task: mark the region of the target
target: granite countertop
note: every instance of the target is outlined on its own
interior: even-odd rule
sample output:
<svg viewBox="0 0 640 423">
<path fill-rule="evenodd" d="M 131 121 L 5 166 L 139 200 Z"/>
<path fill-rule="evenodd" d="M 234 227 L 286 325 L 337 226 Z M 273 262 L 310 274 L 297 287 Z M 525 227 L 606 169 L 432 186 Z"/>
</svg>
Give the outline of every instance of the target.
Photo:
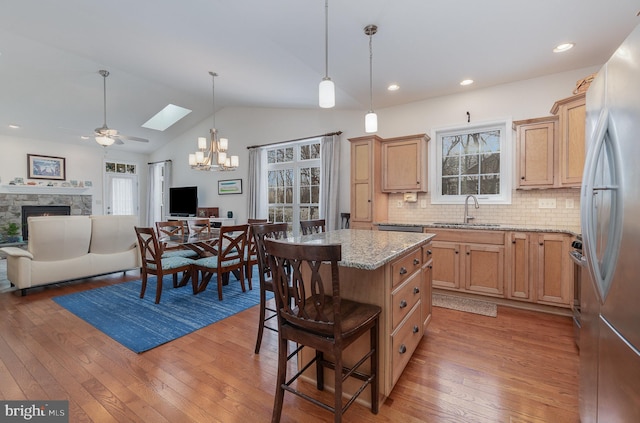
<svg viewBox="0 0 640 423">
<path fill-rule="evenodd" d="M 409 233 L 389 231 L 388 232 L 356 229 L 343 229 L 323 233 L 286 238 L 288 242 L 324 245 L 325 244 L 342 244 L 342 259 L 339 263 L 340 266 L 369 270 L 375 270 L 405 253 L 430 241 L 436 235 L 427 233 Z"/>
<path fill-rule="evenodd" d="M 376 222 L 375 225 L 400 226 L 405 226 L 429 228 L 451 229 L 484 230 L 516 231 L 527 232 L 547 232 L 568 233 L 575 236 L 580 234 L 581 230 L 579 226 L 571 227 L 546 227 L 533 225 L 495 224 L 476 222 L 466 224 L 453 222 L 449 223 L 438 223 L 440 222 L 430 223 L 416 222 L 410 223 L 388 222 Z"/>
</svg>

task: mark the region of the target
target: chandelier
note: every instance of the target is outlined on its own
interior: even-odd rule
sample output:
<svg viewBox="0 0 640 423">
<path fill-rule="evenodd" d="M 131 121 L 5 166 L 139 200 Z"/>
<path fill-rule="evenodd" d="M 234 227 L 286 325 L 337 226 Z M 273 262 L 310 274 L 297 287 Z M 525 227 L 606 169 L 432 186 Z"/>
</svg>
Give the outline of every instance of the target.
<svg viewBox="0 0 640 423">
<path fill-rule="evenodd" d="M 228 146 L 228 139 L 224 138 L 219 138 L 218 132 L 215 128 L 215 77 L 218 76 L 216 72 L 208 72 L 212 76 L 213 106 L 213 126 L 210 130 L 210 139 L 208 147 L 206 137 L 198 137 L 198 151 L 189 155 L 189 164 L 192 169 L 207 171 L 233 171 L 237 169 L 239 165 L 239 156 L 228 156 L 227 152 Z"/>
</svg>

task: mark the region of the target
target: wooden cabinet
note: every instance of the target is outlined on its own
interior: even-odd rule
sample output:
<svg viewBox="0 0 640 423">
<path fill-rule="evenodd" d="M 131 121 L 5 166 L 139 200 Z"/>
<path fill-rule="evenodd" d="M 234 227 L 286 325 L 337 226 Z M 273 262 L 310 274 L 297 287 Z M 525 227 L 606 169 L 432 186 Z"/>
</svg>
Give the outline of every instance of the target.
<svg viewBox="0 0 640 423">
<path fill-rule="evenodd" d="M 565 307 L 570 307 L 573 299 L 573 264 L 569 257 L 569 253 L 571 246 L 572 237 L 567 234 L 549 233 L 540 233 L 534 238 L 537 245 L 537 275 L 536 279 L 537 287 L 537 297 L 536 301 L 540 303 Z"/>
<path fill-rule="evenodd" d="M 429 230 L 437 235 L 432 244 L 433 260 L 433 286 L 439 288 L 477 293 L 492 296 L 504 296 L 504 281 L 505 261 L 504 232 L 498 231 L 463 230 Z"/>
<path fill-rule="evenodd" d="M 382 139 L 376 135 L 348 139 L 351 143 L 351 170 L 350 229 L 372 229 L 374 222 L 386 221 L 388 214 L 388 195 L 382 192 L 381 164 L 382 149 L 381 144 Z"/>
<path fill-rule="evenodd" d="M 429 137 L 425 134 L 414 135 L 394 138 L 384 139 L 382 143 L 382 192 L 428 192 L 427 169 L 427 144 Z"/>
<path fill-rule="evenodd" d="M 511 232 L 508 236 L 509 241 L 508 252 L 509 270 L 507 278 L 507 298 L 517 300 L 570 308 L 573 296 L 573 265 L 568 255 L 572 239 L 572 235 L 559 233 L 517 232 Z"/>
<path fill-rule="evenodd" d="M 550 112 L 559 117 L 558 145 L 559 155 L 559 167 L 558 184 L 564 187 L 575 186 L 581 186 L 585 155 L 585 121 L 586 105 L 585 93 L 581 93 L 576 95 L 556 102 Z"/>
<path fill-rule="evenodd" d="M 513 127 L 516 132 L 517 144 L 517 188 L 521 189 L 540 188 L 554 188 L 577 187 L 581 185 L 585 156 L 585 92 L 556 102 L 551 110 L 554 116 L 523 120 L 513 122 Z"/>
<path fill-rule="evenodd" d="M 539 118 L 512 122 L 516 132 L 517 142 L 516 148 L 517 152 L 517 188 L 523 189 L 530 188 L 552 188 L 554 184 L 554 168 L 556 129 L 558 116 Z"/>
<path fill-rule="evenodd" d="M 530 234 L 523 232 L 512 232 L 508 234 L 508 251 L 507 256 L 509 272 L 507 277 L 508 281 L 507 298 L 531 302 L 535 301 L 535 294 L 532 286 L 534 279 L 532 272 L 533 268 L 531 264 Z"/>
<path fill-rule="evenodd" d="M 433 266 L 432 253 L 432 244 L 430 243 L 422 247 L 423 264 L 422 269 L 421 307 L 421 313 L 422 311 L 421 319 L 423 327 L 423 332 L 426 331 L 428 325 L 429 325 L 432 315 L 432 270 Z"/>
<path fill-rule="evenodd" d="M 396 383 L 423 335 L 422 306 L 421 300 L 423 283 L 422 274 L 422 249 L 419 248 L 403 256 L 390 264 L 392 280 L 391 303 L 391 367 L 392 387 Z"/>
</svg>

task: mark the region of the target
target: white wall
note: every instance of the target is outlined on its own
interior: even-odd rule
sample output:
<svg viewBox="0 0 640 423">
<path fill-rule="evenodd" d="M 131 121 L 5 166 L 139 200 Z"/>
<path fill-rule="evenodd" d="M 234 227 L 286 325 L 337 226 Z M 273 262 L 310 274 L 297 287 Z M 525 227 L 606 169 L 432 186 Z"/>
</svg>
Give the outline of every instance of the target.
<svg viewBox="0 0 640 423">
<path fill-rule="evenodd" d="M 16 177 L 22 177 L 27 182 L 27 154 L 36 154 L 50 156 L 62 157 L 66 159 L 66 180 L 91 181 L 94 186 L 81 193 L 85 195 L 92 195 L 92 208 L 93 214 L 104 214 L 103 207 L 103 160 L 108 159 L 119 160 L 123 162 L 136 164 L 139 172 L 140 191 L 139 195 L 141 200 L 140 209 L 141 222 L 146 222 L 146 202 L 147 168 L 148 156 L 121 151 L 111 148 L 104 149 L 91 140 L 87 140 L 87 145 L 78 145 L 64 144 L 46 141 L 4 136 L 0 136 L 0 185 L 6 185 Z"/>
<path fill-rule="evenodd" d="M 171 186 L 199 185 L 200 206 L 218 206 L 223 217 L 230 209 L 239 223 L 246 222 L 248 161 L 247 146 L 291 140 L 336 131 L 343 131 L 342 140 L 340 211 L 345 212 L 349 211 L 350 146 L 347 138 L 364 136 L 364 115 L 367 110 L 350 110 L 235 108 L 228 108 L 217 112 L 216 118 L 219 134 L 229 139 L 231 154 L 240 155 L 240 167 L 237 171 L 226 173 L 192 171 L 188 165 L 188 154 L 195 151 L 197 136 L 208 136 L 208 130 L 212 124 L 211 119 L 207 119 L 166 146 L 152 154 L 152 161 L 169 159 L 173 161 L 174 176 Z M 462 93 L 384 109 L 377 109 L 379 126 L 378 135 L 384 138 L 421 133 L 431 134 L 431 128 L 462 124 L 467 120 L 466 111 L 470 112 L 472 123 L 506 117 L 517 120 L 551 115 L 550 110 L 555 101 L 572 95 L 576 81 L 596 71 L 600 67 L 592 67 L 478 90 L 466 89 Z M 217 196 L 217 180 L 237 178 L 243 179 L 243 195 Z"/>
</svg>

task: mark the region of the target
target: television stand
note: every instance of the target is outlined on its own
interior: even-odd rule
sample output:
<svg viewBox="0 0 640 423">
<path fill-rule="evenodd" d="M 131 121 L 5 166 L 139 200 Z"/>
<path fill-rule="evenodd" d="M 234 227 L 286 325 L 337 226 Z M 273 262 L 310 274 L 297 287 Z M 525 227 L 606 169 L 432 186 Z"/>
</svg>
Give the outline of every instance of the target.
<svg viewBox="0 0 640 423">
<path fill-rule="evenodd" d="M 188 217 L 193 216 L 187 213 L 174 213 L 169 216 L 174 217 Z"/>
</svg>

